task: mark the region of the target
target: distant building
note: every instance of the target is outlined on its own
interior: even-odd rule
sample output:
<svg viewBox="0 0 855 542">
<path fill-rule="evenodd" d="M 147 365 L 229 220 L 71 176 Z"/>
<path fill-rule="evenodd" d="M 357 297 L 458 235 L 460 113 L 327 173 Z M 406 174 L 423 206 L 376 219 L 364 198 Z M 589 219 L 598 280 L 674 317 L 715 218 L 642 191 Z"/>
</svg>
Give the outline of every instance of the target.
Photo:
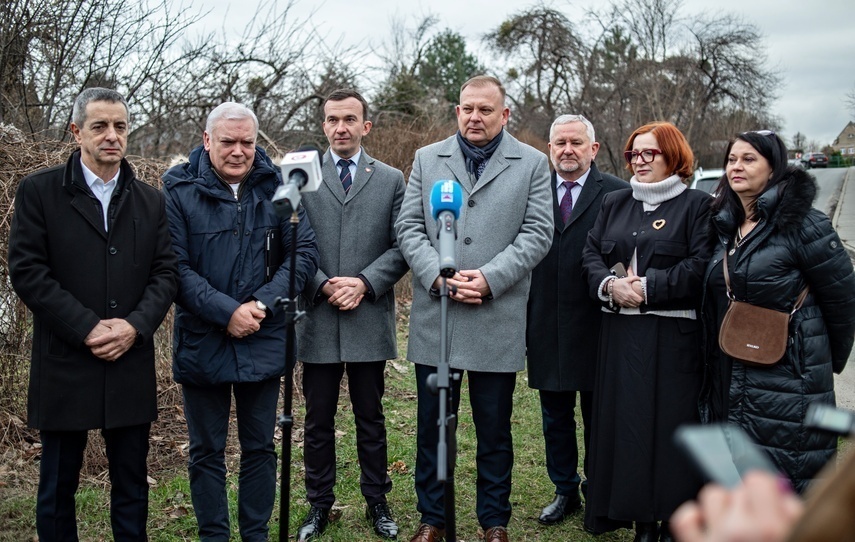
<svg viewBox="0 0 855 542">
<path fill-rule="evenodd" d="M 834 151 L 838 151 L 843 156 L 855 156 L 855 122 L 850 121 L 834 141 L 831 146 Z"/>
</svg>

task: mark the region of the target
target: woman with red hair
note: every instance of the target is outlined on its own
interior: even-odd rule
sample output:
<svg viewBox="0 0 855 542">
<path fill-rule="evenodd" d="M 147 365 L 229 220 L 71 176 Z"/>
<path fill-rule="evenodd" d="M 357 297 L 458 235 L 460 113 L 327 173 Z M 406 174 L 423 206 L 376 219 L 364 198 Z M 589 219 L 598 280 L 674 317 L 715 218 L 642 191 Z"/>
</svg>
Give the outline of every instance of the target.
<svg viewBox="0 0 855 542">
<path fill-rule="evenodd" d="M 667 522 L 672 512 L 684 501 L 694 497 L 702 482 L 672 439 L 675 428 L 685 423 L 698 422 L 697 404 L 702 382 L 702 367 L 700 355 L 701 325 L 698 312 L 703 273 L 712 249 L 707 230 L 710 197 L 704 192 L 687 189 L 686 180 L 692 176 L 693 154 L 683 134 L 670 122 L 654 122 L 636 129 L 625 144 L 627 167 L 633 174 L 629 188 L 606 194 L 597 221 L 589 234 L 583 258 L 584 273 L 592 295 L 602 300 L 604 312 L 595 381 L 589 477 L 585 522 L 586 530 L 600 533 L 635 524 L 637 542 L 671 541 Z"/>
</svg>

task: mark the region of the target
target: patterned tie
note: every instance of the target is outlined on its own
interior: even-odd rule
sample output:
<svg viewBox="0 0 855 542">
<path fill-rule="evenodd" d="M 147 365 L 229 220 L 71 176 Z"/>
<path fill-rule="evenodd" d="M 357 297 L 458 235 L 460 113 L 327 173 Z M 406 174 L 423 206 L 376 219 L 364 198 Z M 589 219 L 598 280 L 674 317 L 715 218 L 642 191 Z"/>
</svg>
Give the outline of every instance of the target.
<svg viewBox="0 0 855 542">
<path fill-rule="evenodd" d="M 352 184 L 352 178 L 349 167 L 352 161 L 348 159 L 341 159 L 336 163 L 340 168 L 340 179 L 345 192 L 347 194 Z"/>
<path fill-rule="evenodd" d="M 578 183 L 573 181 L 565 181 L 562 183 L 565 188 L 565 192 L 560 203 L 560 209 L 563 221 L 565 225 L 568 223 L 572 210 L 573 204 L 573 200 L 571 192 L 571 188 L 578 185 Z"/>
</svg>

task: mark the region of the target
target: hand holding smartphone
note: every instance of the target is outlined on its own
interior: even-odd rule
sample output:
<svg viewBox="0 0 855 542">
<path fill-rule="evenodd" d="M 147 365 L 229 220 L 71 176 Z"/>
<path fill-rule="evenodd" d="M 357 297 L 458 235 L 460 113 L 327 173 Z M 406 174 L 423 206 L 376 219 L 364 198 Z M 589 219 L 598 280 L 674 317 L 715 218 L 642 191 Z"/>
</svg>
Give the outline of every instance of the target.
<svg viewBox="0 0 855 542">
<path fill-rule="evenodd" d="M 740 484 L 744 475 L 750 470 L 763 470 L 777 475 L 778 471 L 766 455 L 739 426 L 731 424 L 713 424 L 709 425 L 691 425 L 681 426 L 675 433 L 675 439 L 678 445 L 684 449 L 707 478 L 729 489 Z"/>
<path fill-rule="evenodd" d="M 611 267 L 610 271 L 615 277 L 620 278 L 626 278 L 628 275 L 625 267 L 623 263 L 619 262 Z"/>
</svg>

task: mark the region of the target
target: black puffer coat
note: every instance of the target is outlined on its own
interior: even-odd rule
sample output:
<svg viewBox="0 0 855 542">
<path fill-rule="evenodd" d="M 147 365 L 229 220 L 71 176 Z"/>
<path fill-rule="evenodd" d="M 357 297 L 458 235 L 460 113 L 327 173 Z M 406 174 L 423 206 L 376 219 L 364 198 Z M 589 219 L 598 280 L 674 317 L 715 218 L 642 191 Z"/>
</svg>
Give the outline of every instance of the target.
<svg viewBox="0 0 855 542">
<path fill-rule="evenodd" d="M 759 197 L 757 203 L 760 221 L 743 245 L 728 260 L 731 286 L 736 299 L 767 308 L 789 312 L 806 283 L 811 290 L 802 308 L 791 318 L 789 330 L 790 341 L 784 358 L 773 367 L 750 367 L 729 358 L 718 347 L 718 332 L 726 305 L 722 266 L 724 250 L 731 250 L 737 226 L 736 219 L 725 210 L 712 217 L 711 234 L 717 237 L 717 249 L 708 266 L 704 282 L 703 316 L 706 330 L 707 378 L 701 401 L 701 416 L 704 421 L 727 421 L 739 425 L 768 452 L 779 468 L 788 475 L 797 490 L 802 491 L 836 450 L 836 436 L 810 430 L 802 424 L 808 405 L 814 401 L 835 404 L 833 372 L 842 372 L 852 348 L 855 331 L 855 276 L 850 259 L 826 215 L 811 207 L 817 190 L 814 178 L 800 169 L 791 168 L 779 185 Z"/>
</svg>

